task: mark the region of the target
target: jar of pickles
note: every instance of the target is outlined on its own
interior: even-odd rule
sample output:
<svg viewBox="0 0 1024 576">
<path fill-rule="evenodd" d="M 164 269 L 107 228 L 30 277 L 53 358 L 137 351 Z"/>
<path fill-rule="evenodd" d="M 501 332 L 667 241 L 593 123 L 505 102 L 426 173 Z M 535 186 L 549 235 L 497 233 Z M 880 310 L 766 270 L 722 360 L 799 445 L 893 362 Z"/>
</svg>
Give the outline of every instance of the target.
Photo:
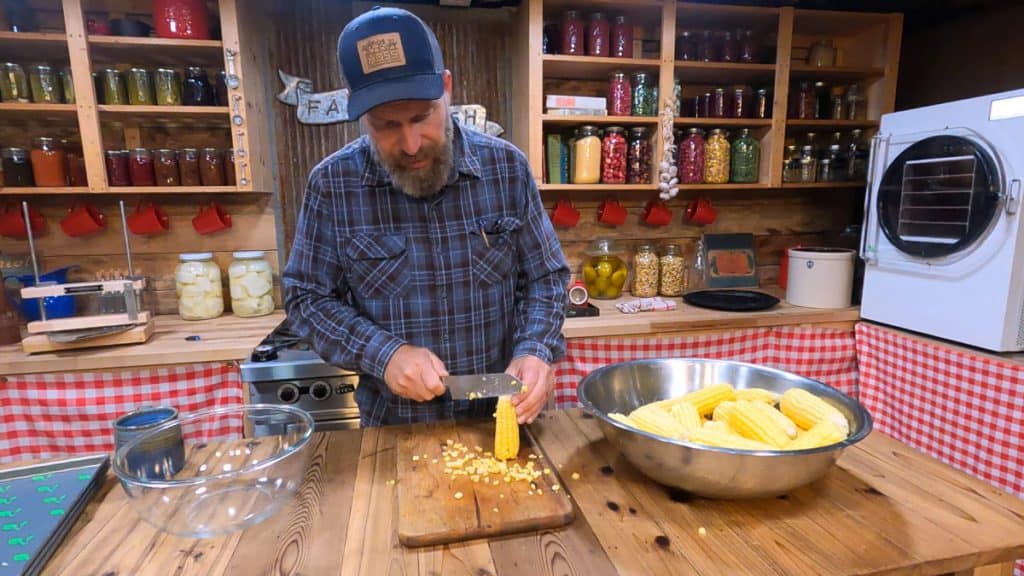
<svg viewBox="0 0 1024 576">
<path fill-rule="evenodd" d="M 590 20 L 587 27 L 586 42 L 586 55 L 591 56 L 606 57 L 609 55 L 610 33 L 610 25 L 603 13 L 599 12 L 590 13 Z"/>
<path fill-rule="evenodd" d="M 34 186 L 33 174 L 28 151 L 23 148 L 13 147 L 8 147 L 0 150 L 0 158 L 2 158 L 2 164 L 5 187 L 30 187 Z"/>
<path fill-rule="evenodd" d="M 67 104 L 76 104 L 76 95 L 74 87 L 73 79 L 70 67 L 65 67 L 58 72 L 58 79 L 61 87 L 63 98 L 63 102 Z"/>
<path fill-rule="evenodd" d="M 56 72 L 49 64 L 36 64 L 29 67 L 29 83 L 32 94 L 32 102 L 37 103 L 42 103 L 53 104 L 61 102 L 60 87 Z"/>
<path fill-rule="evenodd" d="M 105 154 L 105 160 L 108 182 L 108 186 L 131 186 L 131 181 L 129 171 L 129 152 L 126 150 L 108 150 Z"/>
<path fill-rule="evenodd" d="M 203 253 L 189 253 L 181 254 L 175 272 L 175 286 L 178 299 L 178 309 L 180 317 L 185 320 L 204 320 L 219 317 L 223 312 L 224 308 L 221 273 L 210 252 Z"/>
<path fill-rule="evenodd" d="M 624 128 L 617 126 L 611 126 L 606 129 L 602 143 L 601 164 L 601 182 L 607 184 L 622 184 L 626 182 L 627 168 L 627 146 Z"/>
<path fill-rule="evenodd" d="M 617 116 L 626 116 L 631 115 L 632 88 L 629 80 L 625 73 L 620 71 L 617 71 L 611 74 L 609 84 L 608 111 L 610 115 Z"/>
<path fill-rule="evenodd" d="M 731 160 L 730 179 L 736 183 L 754 183 L 758 181 L 759 171 L 760 143 L 750 135 L 749 129 L 742 129 L 739 137 L 733 142 L 731 150 Z"/>
<path fill-rule="evenodd" d="M 156 104 L 163 106 L 174 106 L 182 104 L 182 92 L 180 79 L 176 70 L 168 68 L 159 68 L 155 70 L 154 81 Z"/>
<path fill-rule="evenodd" d="M 29 89 L 28 80 L 23 68 L 18 63 L 6 62 L 3 65 L 3 74 L 0 80 L 0 96 L 4 102 L 14 102 L 27 103 L 31 101 L 31 97 Z"/>
<path fill-rule="evenodd" d="M 711 184 L 724 184 L 729 182 L 730 158 L 730 146 L 723 129 L 712 129 L 705 143 L 704 183 Z"/>
<path fill-rule="evenodd" d="M 34 182 L 37 187 L 63 187 L 68 185 L 67 155 L 64 149 L 56 139 L 47 137 L 34 138 L 30 158 Z"/>
<path fill-rule="evenodd" d="M 579 128 L 579 134 L 573 144 L 573 166 L 572 183 L 577 184 L 595 184 L 600 181 L 601 169 L 601 142 L 598 136 L 598 129 L 591 125 L 585 125 Z"/>
<path fill-rule="evenodd" d="M 623 252 L 611 239 L 596 239 L 585 251 L 586 258 L 582 268 L 584 283 L 591 298 L 600 299 L 613 299 L 619 297 L 627 279 L 628 269 L 622 257 Z"/>
<path fill-rule="evenodd" d="M 127 88 L 129 103 L 132 105 L 155 105 L 155 100 L 153 93 L 153 83 L 149 71 L 141 68 L 133 67 L 128 70 L 127 77 Z"/>
<path fill-rule="evenodd" d="M 659 285 L 659 259 L 652 246 L 648 244 L 641 244 L 636 249 L 633 262 L 633 281 L 631 289 L 632 296 L 643 298 L 657 296 Z"/>
<path fill-rule="evenodd" d="M 652 153 L 650 140 L 647 127 L 640 126 L 630 128 L 627 155 L 627 184 L 648 184 L 652 182 L 651 177 Z"/>
<path fill-rule="evenodd" d="M 675 244 L 670 244 L 663 247 L 659 262 L 659 294 L 663 296 L 679 296 L 686 290 L 686 263 L 679 246 Z"/>
<path fill-rule="evenodd" d="M 155 186 L 155 174 L 152 155 L 148 149 L 142 148 L 134 148 L 129 155 L 129 172 L 132 186 Z"/>
<path fill-rule="evenodd" d="M 155 151 L 154 168 L 155 181 L 157 186 L 178 186 L 180 183 L 178 161 L 178 155 L 176 151 L 171 149 L 159 149 Z"/>
<path fill-rule="evenodd" d="M 273 288 L 273 271 L 262 251 L 240 251 L 233 253 L 233 260 L 229 267 L 229 283 L 232 309 L 235 315 L 241 317 L 254 317 L 269 314 L 274 311 Z"/>
<path fill-rule="evenodd" d="M 635 116 L 652 116 L 657 113 L 656 106 L 656 98 L 653 86 L 650 83 L 650 75 L 646 72 L 637 72 L 632 74 L 632 89 L 631 114 Z"/>
<path fill-rule="evenodd" d="M 111 68 L 103 69 L 101 74 L 103 87 L 103 100 L 105 105 L 125 105 L 129 104 L 126 86 L 123 75 L 115 69 Z"/>
<path fill-rule="evenodd" d="M 703 182 L 704 174 L 705 144 L 704 133 L 700 128 L 688 128 L 686 137 L 680 142 L 678 150 L 678 179 L 681 184 L 698 184 Z"/>
</svg>

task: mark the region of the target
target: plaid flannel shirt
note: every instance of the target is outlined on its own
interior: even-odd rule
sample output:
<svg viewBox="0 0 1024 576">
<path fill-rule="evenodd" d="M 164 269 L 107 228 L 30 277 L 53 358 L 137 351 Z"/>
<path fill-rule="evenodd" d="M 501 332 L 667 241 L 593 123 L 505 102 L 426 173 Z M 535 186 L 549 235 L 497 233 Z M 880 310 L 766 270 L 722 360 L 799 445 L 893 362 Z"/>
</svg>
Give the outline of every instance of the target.
<svg viewBox="0 0 1024 576">
<path fill-rule="evenodd" d="M 427 199 L 413 199 L 393 187 L 385 170 L 373 160 L 366 135 L 323 160 L 310 174 L 290 257 L 283 275 L 287 312 L 292 325 L 327 362 L 361 373 L 356 395 L 364 426 L 490 415 L 494 402 L 452 400 L 449 394 L 421 404 L 393 395 L 382 380 L 385 368 L 397 348 L 406 343 L 431 349 L 452 375 L 503 372 L 512 358 L 531 354 L 551 364 L 564 354 L 563 326 L 569 272 L 557 237 L 545 212 L 524 155 L 508 143 L 454 124 L 453 131 L 454 173 L 439 194 Z"/>
</svg>

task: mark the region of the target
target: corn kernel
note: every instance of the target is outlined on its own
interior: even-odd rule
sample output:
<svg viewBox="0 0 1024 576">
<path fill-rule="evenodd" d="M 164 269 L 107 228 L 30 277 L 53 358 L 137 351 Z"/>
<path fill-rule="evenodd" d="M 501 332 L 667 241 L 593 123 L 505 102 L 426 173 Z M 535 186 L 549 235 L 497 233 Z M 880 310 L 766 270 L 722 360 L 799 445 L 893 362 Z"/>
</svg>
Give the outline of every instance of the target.
<svg viewBox="0 0 1024 576">
<path fill-rule="evenodd" d="M 556 484 L 555 483 L 552 487 L 552 490 L 556 492 L 560 490 L 560 485 Z"/>
<path fill-rule="evenodd" d="M 574 472 L 570 475 L 573 480 L 577 480 L 580 479 L 580 475 L 576 472 Z"/>
<path fill-rule="evenodd" d="M 454 493 L 454 498 L 458 500 L 461 500 L 463 497 L 464 496 L 462 492 L 460 491 L 458 491 Z"/>
</svg>

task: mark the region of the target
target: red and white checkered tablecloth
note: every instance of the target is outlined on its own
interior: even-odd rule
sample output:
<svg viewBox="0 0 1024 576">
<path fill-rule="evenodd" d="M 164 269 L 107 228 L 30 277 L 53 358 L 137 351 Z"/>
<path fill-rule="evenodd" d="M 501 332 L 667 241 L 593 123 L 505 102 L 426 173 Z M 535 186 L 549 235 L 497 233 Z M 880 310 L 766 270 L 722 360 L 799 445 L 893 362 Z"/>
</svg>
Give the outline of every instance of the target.
<svg viewBox="0 0 1024 576">
<path fill-rule="evenodd" d="M 579 382 L 593 370 L 609 364 L 638 359 L 689 357 L 735 360 L 770 366 L 822 381 L 848 394 L 856 396 L 858 372 L 853 331 L 848 330 L 802 327 L 781 327 L 740 330 L 714 335 L 592 338 L 568 339 L 566 356 L 555 365 L 555 401 L 558 408 L 578 407 L 576 388 Z"/>
<path fill-rule="evenodd" d="M 237 367 L 222 363 L 204 363 L 191 365 L 118 372 L 93 372 L 34 374 L 0 378 L 0 462 L 111 452 L 114 446 L 112 423 L 120 416 L 144 405 L 170 405 L 182 415 L 202 408 L 219 407 L 243 404 L 242 385 Z M 220 437 L 241 435 L 241 419 L 222 420 L 223 429 L 208 432 Z"/>
</svg>

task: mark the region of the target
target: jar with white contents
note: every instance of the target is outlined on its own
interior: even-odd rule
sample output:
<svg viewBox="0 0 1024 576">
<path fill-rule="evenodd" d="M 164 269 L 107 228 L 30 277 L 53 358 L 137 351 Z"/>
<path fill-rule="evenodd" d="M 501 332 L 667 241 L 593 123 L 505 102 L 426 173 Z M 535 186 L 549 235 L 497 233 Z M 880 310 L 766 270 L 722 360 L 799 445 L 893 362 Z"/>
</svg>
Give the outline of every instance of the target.
<svg viewBox="0 0 1024 576">
<path fill-rule="evenodd" d="M 273 288 L 273 272 L 269 263 L 264 257 L 264 251 L 242 251 L 233 253 L 234 259 L 228 268 L 232 310 L 235 315 L 241 317 L 255 317 L 269 314 L 274 311 Z"/>
<path fill-rule="evenodd" d="M 183 320 L 204 320 L 218 317 L 223 313 L 224 307 L 220 268 L 213 260 L 213 253 L 186 253 L 179 256 L 180 261 L 175 271 L 175 281 L 179 315 Z"/>
</svg>

